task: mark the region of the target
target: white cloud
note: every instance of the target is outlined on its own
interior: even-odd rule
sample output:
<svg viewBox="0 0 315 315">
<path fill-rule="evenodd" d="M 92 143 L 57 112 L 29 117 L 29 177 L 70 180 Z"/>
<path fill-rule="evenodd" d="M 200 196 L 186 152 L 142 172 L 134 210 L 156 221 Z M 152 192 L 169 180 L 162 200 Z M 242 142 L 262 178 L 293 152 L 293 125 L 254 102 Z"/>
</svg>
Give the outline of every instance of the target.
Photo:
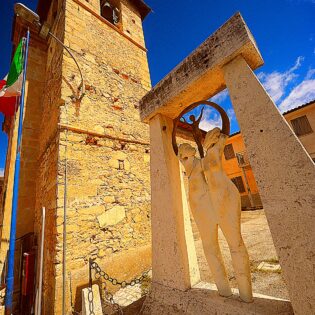
<svg viewBox="0 0 315 315">
<path fill-rule="evenodd" d="M 283 72 L 275 71 L 269 73 L 261 72 L 257 75 L 267 91 L 282 112 L 283 112 L 301 105 L 315 99 L 315 69 L 309 69 L 303 80 L 298 83 L 296 81 L 299 75 L 297 70 L 299 70 L 304 60 L 304 56 L 299 56 L 291 67 Z M 220 115 L 214 110 L 206 107 L 200 126 L 202 129 L 207 131 L 216 127 L 221 127 L 222 124 Z M 212 98 L 210 100 L 219 104 L 227 99 L 228 94 L 227 88 Z M 233 108 L 228 108 L 227 113 L 231 121 L 236 118 Z M 290 86 L 291 92 L 287 91 Z"/>
<path fill-rule="evenodd" d="M 236 116 L 233 108 L 229 108 L 227 111 L 227 114 L 230 120 L 231 121 L 236 118 Z"/>
<path fill-rule="evenodd" d="M 208 131 L 216 127 L 222 128 L 222 121 L 220 116 L 217 112 L 216 110 L 212 109 L 209 107 L 205 107 L 205 108 L 202 119 L 200 123 L 200 128 L 206 131 Z M 210 101 L 214 102 L 219 104 L 225 101 L 229 94 L 227 89 L 225 89 L 210 99 Z M 231 108 L 232 109 L 228 109 L 227 113 L 231 120 L 235 118 L 235 114 L 233 109 Z"/>
<path fill-rule="evenodd" d="M 203 116 L 199 127 L 204 130 L 207 131 L 208 131 L 216 127 L 221 127 L 222 124 L 220 115 L 214 110 L 208 107 L 206 107 L 203 113 Z"/>
<path fill-rule="evenodd" d="M 262 72 L 258 73 L 258 77 L 273 100 L 277 102 L 284 96 L 287 85 L 299 76 L 294 72 L 299 69 L 305 57 L 299 56 L 294 64 L 291 68 L 284 72 L 273 71 L 272 73 L 266 73 Z"/>
<path fill-rule="evenodd" d="M 280 111 L 284 112 L 291 109 L 315 99 L 315 79 L 308 79 L 303 81 L 295 87 L 287 97 L 283 100 L 279 106 Z"/>
<path fill-rule="evenodd" d="M 297 70 L 301 66 L 303 61 L 304 61 L 304 57 L 303 56 L 299 56 L 296 61 L 294 66 L 289 69 L 289 73 L 290 72 Z"/>
<path fill-rule="evenodd" d="M 226 89 L 220 92 L 210 99 L 210 101 L 212 101 L 216 103 L 218 103 L 222 102 L 227 98 L 229 94 L 228 95 L 228 90 Z"/>
<path fill-rule="evenodd" d="M 0 177 L 3 177 L 4 175 L 4 169 L 2 168 L 0 168 Z"/>
<path fill-rule="evenodd" d="M 204 110 L 202 119 L 200 123 L 200 128 L 206 131 L 208 131 L 216 127 L 222 128 L 222 122 L 220 114 L 216 111 L 216 110 L 209 107 L 205 107 L 205 110 Z M 232 107 L 227 110 L 227 113 L 231 121 L 236 118 L 235 117 L 235 113 Z"/>
<path fill-rule="evenodd" d="M 208 131 L 216 127 L 222 128 L 222 122 L 220 114 L 214 109 L 213 109 L 209 107 L 205 107 L 205 108 L 202 119 L 200 123 L 200 128 L 206 131 Z M 225 101 L 229 94 L 227 89 L 225 89 L 210 99 L 210 101 L 214 102 L 219 104 Z M 236 118 L 235 117 L 235 113 L 233 108 L 228 108 L 227 113 L 231 121 Z"/>
<path fill-rule="evenodd" d="M 306 75 L 305 80 L 308 80 L 312 78 L 315 74 L 315 69 L 309 69 Z"/>
</svg>

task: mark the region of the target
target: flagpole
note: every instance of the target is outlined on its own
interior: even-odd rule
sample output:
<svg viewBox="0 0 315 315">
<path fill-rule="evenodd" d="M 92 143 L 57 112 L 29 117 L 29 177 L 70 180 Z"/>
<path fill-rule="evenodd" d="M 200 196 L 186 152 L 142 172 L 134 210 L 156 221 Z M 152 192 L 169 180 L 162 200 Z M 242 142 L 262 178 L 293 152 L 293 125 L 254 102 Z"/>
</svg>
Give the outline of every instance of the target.
<svg viewBox="0 0 315 315">
<path fill-rule="evenodd" d="M 24 52 L 23 81 L 20 100 L 20 109 L 19 118 L 18 133 L 16 149 L 16 155 L 14 175 L 12 206 L 10 237 L 8 259 L 8 268 L 6 284 L 6 297 L 5 301 L 6 313 L 7 314 L 11 315 L 13 310 L 12 307 L 13 302 L 14 280 L 14 256 L 15 252 L 16 230 L 17 213 L 18 205 L 19 176 L 20 170 L 21 147 L 22 133 L 24 111 L 26 74 L 27 70 L 27 62 L 29 42 L 30 38 L 30 33 L 28 29 L 26 39 L 24 47 Z"/>
</svg>

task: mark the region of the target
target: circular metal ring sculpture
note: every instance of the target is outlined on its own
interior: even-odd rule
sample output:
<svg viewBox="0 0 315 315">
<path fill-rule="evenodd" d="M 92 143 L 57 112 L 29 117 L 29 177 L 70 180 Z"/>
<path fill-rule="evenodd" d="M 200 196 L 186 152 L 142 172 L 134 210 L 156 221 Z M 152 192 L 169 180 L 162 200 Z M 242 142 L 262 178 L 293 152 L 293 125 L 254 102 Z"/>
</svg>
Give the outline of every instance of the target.
<svg viewBox="0 0 315 315">
<path fill-rule="evenodd" d="M 223 108 L 217 104 L 213 102 L 203 100 L 205 101 L 199 101 L 194 103 L 190 105 L 182 111 L 176 119 L 174 119 L 173 124 L 172 141 L 173 149 L 176 155 L 178 155 L 178 146 L 176 140 L 176 133 L 181 117 L 193 109 L 200 105 L 206 105 L 215 109 L 218 111 L 221 117 L 222 121 L 222 130 L 221 132 L 226 135 L 230 135 L 230 121 L 227 114 Z M 199 153 L 201 158 L 205 157 L 204 156 L 203 148 L 198 145 L 198 143 L 197 142 Z"/>
</svg>

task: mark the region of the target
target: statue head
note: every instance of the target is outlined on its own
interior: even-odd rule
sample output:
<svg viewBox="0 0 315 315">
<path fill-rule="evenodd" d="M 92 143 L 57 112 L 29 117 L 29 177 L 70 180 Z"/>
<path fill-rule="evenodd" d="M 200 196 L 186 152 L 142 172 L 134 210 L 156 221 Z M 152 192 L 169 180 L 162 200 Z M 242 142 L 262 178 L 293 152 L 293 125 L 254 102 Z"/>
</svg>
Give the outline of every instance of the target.
<svg viewBox="0 0 315 315">
<path fill-rule="evenodd" d="M 208 131 L 204 141 L 204 145 L 206 151 L 207 150 L 212 147 L 212 146 L 218 142 L 221 132 L 220 128 L 217 127 L 213 129 L 209 131 Z"/>
<path fill-rule="evenodd" d="M 191 122 L 195 122 L 196 119 L 194 115 L 190 115 L 189 118 Z"/>
<path fill-rule="evenodd" d="M 189 144 L 188 143 L 184 143 L 180 145 L 178 149 L 178 156 L 180 160 L 183 164 L 188 161 L 194 158 L 196 153 L 196 149 Z"/>
</svg>

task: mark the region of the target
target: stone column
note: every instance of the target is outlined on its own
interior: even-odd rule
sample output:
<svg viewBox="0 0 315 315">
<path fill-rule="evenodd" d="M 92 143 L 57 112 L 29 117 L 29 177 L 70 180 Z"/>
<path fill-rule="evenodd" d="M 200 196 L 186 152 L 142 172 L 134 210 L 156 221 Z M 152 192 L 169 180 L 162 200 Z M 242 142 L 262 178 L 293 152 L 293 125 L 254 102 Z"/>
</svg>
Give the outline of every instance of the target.
<svg viewBox="0 0 315 315">
<path fill-rule="evenodd" d="M 199 273 L 189 218 L 187 219 L 188 211 L 186 197 L 181 178 L 179 162 L 173 151 L 171 138 L 173 125 L 172 120 L 160 114 L 156 114 L 150 121 L 150 140 L 151 146 L 150 150 L 151 160 L 151 188 L 152 230 L 152 270 L 153 282 L 181 290 L 189 289 L 192 285 L 199 281 Z"/>
<path fill-rule="evenodd" d="M 315 171 L 314 164 L 309 156 L 261 84 L 244 59 L 239 56 L 223 67 L 226 82 L 249 156 L 250 162 L 256 178 L 271 232 L 286 282 L 293 307 L 296 315 L 308 315 L 315 314 L 315 274 Z"/>
</svg>

